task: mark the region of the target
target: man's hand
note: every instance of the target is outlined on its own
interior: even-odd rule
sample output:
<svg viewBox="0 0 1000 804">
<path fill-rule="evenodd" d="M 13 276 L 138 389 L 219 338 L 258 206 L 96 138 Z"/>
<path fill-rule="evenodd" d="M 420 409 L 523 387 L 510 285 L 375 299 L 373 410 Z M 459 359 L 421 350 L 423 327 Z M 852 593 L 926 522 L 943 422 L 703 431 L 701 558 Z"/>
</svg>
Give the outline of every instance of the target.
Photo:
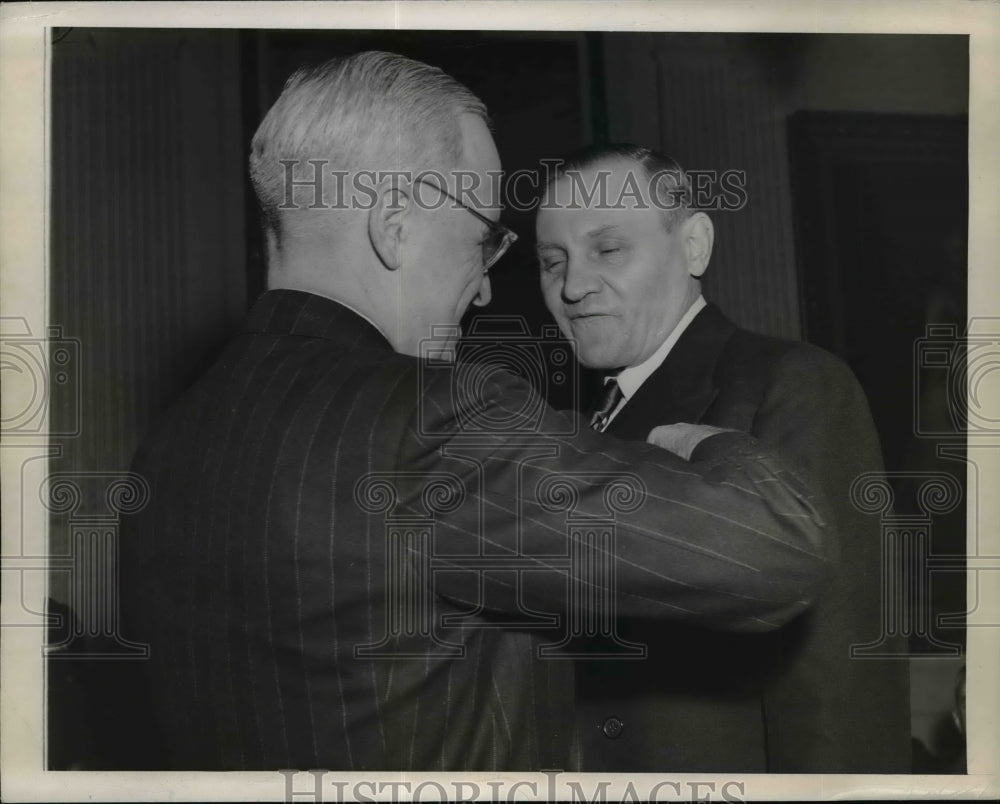
<svg viewBox="0 0 1000 804">
<path fill-rule="evenodd" d="M 647 442 L 670 451 L 686 460 L 690 460 L 692 454 L 699 443 L 705 439 L 718 434 L 737 431 L 712 426 L 686 423 L 676 423 L 678 424 L 663 425 L 653 428 L 647 437 Z"/>
</svg>

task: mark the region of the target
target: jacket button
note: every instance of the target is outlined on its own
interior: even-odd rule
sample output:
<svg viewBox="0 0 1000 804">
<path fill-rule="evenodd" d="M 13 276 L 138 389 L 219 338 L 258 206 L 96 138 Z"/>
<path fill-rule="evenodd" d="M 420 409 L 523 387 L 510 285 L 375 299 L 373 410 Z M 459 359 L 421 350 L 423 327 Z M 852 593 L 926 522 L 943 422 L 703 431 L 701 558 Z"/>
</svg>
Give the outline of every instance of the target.
<svg viewBox="0 0 1000 804">
<path fill-rule="evenodd" d="M 606 737 L 610 739 L 617 739 L 622 733 L 624 726 L 623 721 L 617 717 L 610 717 L 602 724 L 602 730 Z"/>
</svg>

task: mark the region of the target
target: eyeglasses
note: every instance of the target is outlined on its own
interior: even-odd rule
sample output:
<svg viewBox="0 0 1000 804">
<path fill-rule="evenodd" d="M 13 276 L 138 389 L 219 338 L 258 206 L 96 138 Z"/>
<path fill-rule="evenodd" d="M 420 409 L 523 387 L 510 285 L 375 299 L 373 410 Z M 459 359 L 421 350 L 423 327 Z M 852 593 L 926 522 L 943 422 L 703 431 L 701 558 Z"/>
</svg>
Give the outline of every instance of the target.
<svg viewBox="0 0 1000 804">
<path fill-rule="evenodd" d="M 483 269 L 484 275 L 491 268 L 518 239 L 518 235 L 507 227 L 491 220 L 472 208 L 465 204 L 441 187 L 417 175 L 415 180 L 432 186 L 459 206 L 470 213 L 487 226 L 488 232 L 482 243 Z"/>
</svg>

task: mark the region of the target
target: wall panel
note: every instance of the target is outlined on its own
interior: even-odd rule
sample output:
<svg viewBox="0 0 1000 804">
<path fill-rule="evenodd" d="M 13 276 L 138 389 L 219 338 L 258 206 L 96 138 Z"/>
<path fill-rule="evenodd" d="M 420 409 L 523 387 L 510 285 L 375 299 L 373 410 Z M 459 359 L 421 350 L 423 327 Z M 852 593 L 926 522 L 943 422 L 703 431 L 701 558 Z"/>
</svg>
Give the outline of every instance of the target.
<svg viewBox="0 0 1000 804">
<path fill-rule="evenodd" d="M 53 429 L 79 415 L 79 435 L 54 440 L 63 453 L 53 461 L 53 472 L 122 472 L 151 420 L 209 363 L 247 307 L 244 256 L 244 157 L 240 148 L 238 49 L 235 32 L 69 29 L 53 35 L 51 71 L 50 298 L 51 320 L 66 337 L 79 339 L 79 386 L 53 386 Z M 57 517 L 52 528 L 52 552 L 65 551 L 66 519 Z M 101 500 L 83 500 L 83 507 L 100 508 Z M 65 600 L 58 577 L 52 592 Z"/>
<path fill-rule="evenodd" d="M 610 35 L 605 39 L 611 139 L 650 145 L 677 159 L 686 169 L 746 172 L 746 205 L 737 211 L 711 211 L 717 238 L 712 260 L 704 281 L 706 295 L 739 324 L 759 332 L 793 338 L 800 336 L 800 327 L 792 225 L 785 122 L 787 103 L 782 89 L 753 53 L 717 36 L 659 34 L 655 36 Z"/>
</svg>

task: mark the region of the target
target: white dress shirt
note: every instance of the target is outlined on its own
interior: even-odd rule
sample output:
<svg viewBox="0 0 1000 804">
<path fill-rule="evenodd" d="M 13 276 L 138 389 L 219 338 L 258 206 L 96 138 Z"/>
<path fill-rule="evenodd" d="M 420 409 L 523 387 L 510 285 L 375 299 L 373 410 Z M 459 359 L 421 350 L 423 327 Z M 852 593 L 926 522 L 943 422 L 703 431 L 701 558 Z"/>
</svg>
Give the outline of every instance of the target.
<svg viewBox="0 0 1000 804">
<path fill-rule="evenodd" d="M 662 364 L 680 337 L 696 316 L 708 304 L 703 296 L 699 295 L 662 344 L 650 357 L 640 364 L 623 369 L 616 377 L 607 377 L 605 383 L 616 378 L 623 395 L 621 401 L 608 417 L 604 430 L 629 400 L 654 371 Z"/>
</svg>

